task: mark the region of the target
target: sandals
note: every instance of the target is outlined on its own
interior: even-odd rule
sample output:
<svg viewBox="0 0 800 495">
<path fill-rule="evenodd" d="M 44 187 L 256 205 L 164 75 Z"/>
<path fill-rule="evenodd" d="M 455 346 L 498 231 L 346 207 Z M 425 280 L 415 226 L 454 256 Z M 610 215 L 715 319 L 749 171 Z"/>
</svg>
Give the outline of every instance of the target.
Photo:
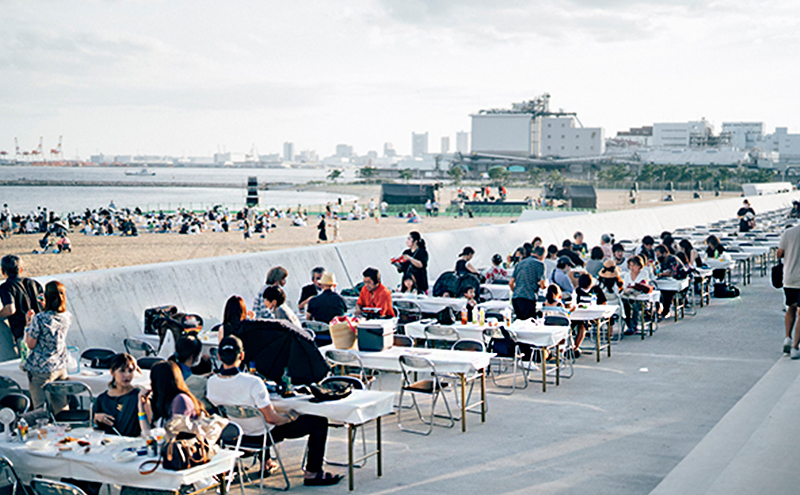
<svg viewBox="0 0 800 495">
<path fill-rule="evenodd" d="M 343 480 L 343 475 L 326 472 L 320 472 L 313 478 L 304 478 L 304 486 L 327 486 L 337 484 L 342 478 Z"/>
</svg>

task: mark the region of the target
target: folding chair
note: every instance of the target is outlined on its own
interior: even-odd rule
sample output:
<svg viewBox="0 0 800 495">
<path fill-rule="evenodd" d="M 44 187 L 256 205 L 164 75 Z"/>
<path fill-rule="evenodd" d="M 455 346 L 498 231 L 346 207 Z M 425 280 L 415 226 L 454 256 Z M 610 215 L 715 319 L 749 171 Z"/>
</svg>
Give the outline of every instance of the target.
<svg viewBox="0 0 800 495">
<path fill-rule="evenodd" d="M 571 329 L 566 339 L 560 347 L 559 365 L 562 368 L 569 366 L 569 375 L 560 374 L 561 369 L 555 371 L 565 378 L 570 378 L 574 375 L 575 349 L 574 341 Z M 565 326 L 572 329 L 571 319 L 566 315 L 558 314 L 549 314 L 544 316 L 544 326 Z M 542 365 L 546 366 L 544 359 Z"/>
<path fill-rule="evenodd" d="M 357 378 L 350 376 L 330 376 L 323 379 L 319 384 L 332 383 L 343 383 L 352 385 L 355 390 L 364 390 L 366 385 Z M 354 463 L 354 467 L 361 468 L 367 463 L 367 449 L 364 429 L 362 424 L 361 426 L 356 426 L 348 433 L 353 436 L 351 440 L 354 440 L 357 430 L 361 430 L 362 441 L 363 459 L 360 463 Z M 347 467 L 349 463 L 345 462 L 331 461 L 326 458 L 324 462 L 330 465 L 342 467 Z M 344 427 L 345 425 L 341 423 L 329 421 L 329 427 L 336 428 Z"/>
<path fill-rule="evenodd" d="M 31 487 L 35 495 L 87 495 L 84 491 L 74 485 L 67 483 L 37 478 L 32 480 Z"/>
<path fill-rule="evenodd" d="M 123 342 L 127 353 L 135 357 L 144 357 L 157 355 L 156 349 L 152 347 L 152 345 L 142 340 L 135 338 L 125 338 Z"/>
<path fill-rule="evenodd" d="M 455 342 L 451 348 L 451 350 L 469 352 L 486 352 L 486 345 L 481 341 L 463 338 Z M 482 373 L 476 372 L 466 378 L 465 383 L 469 383 L 470 387 L 465 403 L 469 404 L 476 380 L 480 379 Z M 456 402 L 457 405 L 460 399 L 457 388 L 455 385 L 453 388 Z M 488 412 L 488 405 L 485 406 L 484 412 Z M 454 380 L 458 379 L 457 375 L 452 377 Z M 468 406 L 466 411 L 471 411 L 470 406 Z M 472 412 L 478 413 L 481 411 L 473 411 Z"/>
<path fill-rule="evenodd" d="M 145 356 L 137 359 L 137 363 L 140 369 L 145 370 L 150 370 L 153 366 L 159 362 L 164 361 L 164 359 L 160 357 L 156 356 Z"/>
<path fill-rule="evenodd" d="M 332 368 L 339 366 L 343 372 L 337 376 L 352 376 L 360 380 L 362 384 L 366 384 L 367 388 L 370 389 L 375 377 L 374 375 L 368 375 L 365 370 L 362 361 L 358 355 L 352 352 L 345 350 L 340 350 L 328 349 L 325 354 L 326 359 L 330 364 Z M 346 373 L 346 368 L 352 368 L 356 372 L 355 375 Z"/>
<path fill-rule="evenodd" d="M 421 320 L 423 315 L 421 308 L 416 302 L 407 300 L 397 300 L 392 302 L 399 319 L 403 323 L 407 323 Z"/>
<path fill-rule="evenodd" d="M 423 435 L 429 435 L 432 431 L 434 425 L 451 428 L 455 425 L 455 421 L 446 398 L 446 394 L 442 393 L 448 385 L 436 371 L 434 364 L 428 358 L 406 355 L 400 355 L 399 360 L 402 375 L 400 389 L 398 415 L 398 427 L 403 431 Z M 402 423 L 403 398 L 406 391 L 411 394 L 413 405 L 421 422 L 429 426 L 427 431 L 417 430 L 404 427 Z M 431 396 L 431 412 L 428 421 L 423 416 L 416 399 L 416 393 Z M 443 424 L 435 423 L 436 413 L 436 404 L 441 394 L 448 414 L 449 424 Z M 410 374 L 414 372 L 429 373 L 431 378 L 412 382 Z"/>
<path fill-rule="evenodd" d="M 5 480 L 12 486 L 11 495 L 28 495 L 28 491 L 21 479 L 16 472 L 12 462 L 4 456 L 0 455 L 0 480 Z"/>
<path fill-rule="evenodd" d="M 424 328 L 424 333 L 426 341 L 426 347 L 431 348 L 435 348 L 435 341 L 445 341 L 446 343 L 453 342 L 460 340 L 460 336 L 457 330 L 450 326 L 444 326 L 437 324 L 432 324 Z"/>
<path fill-rule="evenodd" d="M 286 486 L 282 490 L 289 490 L 290 484 L 287 474 L 280 456 L 279 450 L 271 435 L 269 426 L 260 410 L 251 406 L 217 405 L 217 406 L 220 412 L 226 417 L 232 420 L 252 418 L 261 418 L 263 425 L 263 430 L 257 434 L 263 437 L 262 445 L 260 447 L 243 445 L 239 441 L 239 450 L 246 453 L 253 454 L 260 454 L 260 490 L 263 490 L 264 477 L 263 473 L 266 462 L 269 457 L 270 447 L 274 447 L 276 457 L 279 463 Z M 244 475 L 240 463 L 240 476 Z"/>
<path fill-rule="evenodd" d="M 22 393 L 23 389 L 15 380 L 11 378 L 6 376 L 0 375 L 0 397 L 10 393 Z"/>
<path fill-rule="evenodd" d="M 76 381 L 56 381 L 45 384 L 43 388 L 45 396 L 45 407 L 52 420 L 57 423 L 65 423 L 75 425 L 84 425 L 91 426 L 92 422 L 92 413 L 94 398 L 91 390 L 86 384 Z M 52 395 L 73 396 L 78 396 L 83 394 L 88 395 L 89 399 L 88 407 L 84 408 L 81 401 L 81 408 L 77 409 L 66 409 L 59 411 L 55 411 L 52 405 Z"/>
<path fill-rule="evenodd" d="M 90 348 L 83 351 L 80 356 L 80 360 L 88 363 L 89 367 L 93 368 L 92 364 L 97 360 L 103 360 L 108 359 L 113 356 L 117 354 L 117 352 L 111 349 L 105 348 Z"/>
<path fill-rule="evenodd" d="M 332 343 L 332 339 L 330 335 L 330 328 L 329 324 L 322 322 L 307 320 L 302 322 L 303 327 L 313 332 L 315 336 L 314 340 L 319 348 Z"/>
<path fill-rule="evenodd" d="M 528 385 L 528 369 L 524 362 L 525 356 L 518 343 L 516 333 L 503 327 L 499 327 L 502 337 L 496 337 L 491 333 L 491 329 L 487 329 L 484 334 L 489 333 L 489 351 L 497 355 L 490 360 L 498 365 L 490 365 L 490 375 L 495 386 L 499 388 L 512 389 L 509 393 L 497 392 L 493 392 L 502 395 L 512 395 L 517 388 L 517 372 L 521 369 L 523 377 L 522 385 L 518 388 L 525 389 Z M 502 372 L 502 364 L 510 362 L 512 370 L 512 385 L 499 385 L 496 371 L 499 367 Z"/>
<path fill-rule="evenodd" d="M 410 336 L 404 335 L 395 334 L 393 344 L 394 347 L 414 347 L 414 341 Z"/>
<path fill-rule="evenodd" d="M 237 423 L 229 422 L 223 430 L 219 439 L 219 443 L 222 448 L 238 453 L 241 452 L 241 438 L 242 434 L 241 429 Z M 243 479 L 244 475 L 242 456 L 238 456 L 231 470 L 227 474 L 227 484 L 225 492 L 230 494 L 230 489 L 233 479 L 234 472 L 238 467 L 239 478 L 239 482 L 242 495 L 245 495 L 244 483 Z"/>
<path fill-rule="evenodd" d="M 8 408 L 14 411 L 18 416 L 24 414 L 28 411 L 30 404 L 30 399 L 25 395 L 21 393 L 10 393 L 2 398 L 0 401 L 0 408 Z"/>
</svg>

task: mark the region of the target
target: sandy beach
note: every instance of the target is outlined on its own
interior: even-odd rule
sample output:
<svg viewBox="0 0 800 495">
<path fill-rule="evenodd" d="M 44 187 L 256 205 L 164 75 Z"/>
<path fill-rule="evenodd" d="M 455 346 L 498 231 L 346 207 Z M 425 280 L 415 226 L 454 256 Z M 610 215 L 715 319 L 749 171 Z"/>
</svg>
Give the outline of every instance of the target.
<svg viewBox="0 0 800 495">
<path fill-rule="evenodd" d="M 22 256 L 27 276 L 40 276 L 162 262 L 237 254 L 314 245 L 317 239 L 316 221 L 312 218 L 307 227 L 293 227 L 286 219 L 277 221 L 278 228 L 266 235 L 255 234 L 246 242 L 241 231 L 232 231 L 227 233 L 205 232 L 193 235 L 163 234 L 142 234 L 138 237 L 104 236 L 88 236 L 75 232 L 70 235 L 73 252 L 61 254 L 33 254 L 42 234 L 16 235 L 0 241 L 1 254 L 16 254 Z M 440 216 L 433 218 L 423 218 L 419 224 L 410 224 L 403 218 L 382 218 L 378 224 L 373 218 L 361 221 L 340 221 L 342 242 L 404 235 L 413 229 L 423 233 L 476 227 L 481 225 L 513 222 L 518 217 L 466 217 Z M 674 192 L 675 203 L 665 203 L 660 200 L 665 193 L 654 191 L 643 191 L 637 205 L 629 205 L 627 191 L 599 190 L 598 195 L 598 210 L 605 211 L 634 207 L 639 208 L 684 202 L 699 202 L 716 198 L 708 192 L 702 200 L 692 200 L 692 192 Z M 379 198 L 379 186 L 367 185 L 324 185 L 318 189 L 357 195 L 360 203 L 367 204 L 372 197 Z M 538 190 L 527 188 L 509 188 L 509 199 L 521 199 L 527 196 L 538 197 Z M 451 191 L 443 190 L 440 202 L 447 205 Z M 740 192 L 726 192 L 721 197 L 738 197 Z M 545 243 L 559 243 L 561 239 L 545 239 Z M 333 239 L 333 233 L 329 226 L 328 237 Z M 405 247 L 398 243 L 398 253 Z"/>
</svg>

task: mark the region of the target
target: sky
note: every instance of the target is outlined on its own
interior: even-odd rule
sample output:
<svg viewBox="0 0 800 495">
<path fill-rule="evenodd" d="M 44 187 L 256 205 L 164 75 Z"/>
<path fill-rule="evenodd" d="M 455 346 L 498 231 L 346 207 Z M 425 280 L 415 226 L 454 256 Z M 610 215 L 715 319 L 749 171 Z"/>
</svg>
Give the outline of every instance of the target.
<svg viewBox="0 0 800 495">
<path fill-rule="evenodd" d="M 763 121 L 768 132 L 779 126 L 800 133 L 800 63 L 800 3 L 782 1 L 632 0 L 380 0 L 292 1 L 0 0 L 0 149 L 13 154 L 15 136 L 22 150 L 34 150 L 42 135 L 46 151 L 63 135 L 65 156 L 87 159 L 90 154 L 166 154 L 176 156 L 209 156 L 218 151 L 280 153 L 286 140 L 295 143 L 296 150 L 315 149 L 321 157 L 333 154 L 337 144 L 350 144 L 359 155 L 373 149 L 381 153 L 387 141 L 401 154 L 411 153 L 411 132 L 429 132 L 429 151 L 438 152 L 441 136 L 449 136 L 452 150 L 457 130 L 470 131 L 470 115 L 482 109 L 502 108 L 549 92 L 552 109 L 575 111 L 584 127 L 603 127 L 608 138 L 621 130 L 659 122 L 682 122 L 707 118 L 718 132 L 723 121 Z"/>
</svg>

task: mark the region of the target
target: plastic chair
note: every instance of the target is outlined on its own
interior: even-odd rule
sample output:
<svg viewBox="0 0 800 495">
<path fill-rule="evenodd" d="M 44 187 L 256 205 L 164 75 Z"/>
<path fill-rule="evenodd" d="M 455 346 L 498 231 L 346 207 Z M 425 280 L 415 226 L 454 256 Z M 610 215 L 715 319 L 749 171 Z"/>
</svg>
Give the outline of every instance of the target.
<svg viewBox="0 0 800 495">
<path fill-rule="evenodd" d="M 503 327 L 500 327 L 501 337 L 496 337 L 490 334 L 489 347 L 489 351 L 497 355 L 490 361 L 498 363 L 497 366 L 493 365 L 490 366 L 490 375 L 493 382 L 496 387 L 506 389 L 511 389 L 509 393 L 497 392 L 493 392 L 502 395 L 512 395 L 517 388 L 517 373 L 520 368 L 522 370 L 523 380 L 522 385 L 518 388 L 525 389 L 528 385 L 528 370 L 524 362 L 525 357 L 518 343 L 516 333 Z M 503 363 L 510 363 L 512 370 L 512 385 L 499 385 L 496 371 L 499 367 L 501 371 Z M 491 332 L 491 329 L 486 329 L 486 333 Z"/>
<path fill-rule="evenodd" d="M 28 490 L 23 483 L 21 479 L 18 475 L 11 461 L 4 456 L 0 455 L 0 479 L 6 479 L 12 486 L 11 495 L 28 495 Z M 20 490 L 20 494 L 16 493 Z"/>
<path fill-rule="evenodd" d="M 77 487 L 71 484 L 62 482 L 43 479 L 33 479 L 31 483 L 31 487 L 35 495 L 86 495 L 84 491 Z"/>
<path fill-rule="evenodd" d="M 319 384 L 332 383 L 343 383 L 352 385 L 355 390 L 364 390 L 365 386 L 363 382 L 356 378 L 351 376 L 330 376 L 323 379 Z M 355 426 L 349 433 L 353 436 L 352 440 L 354 440 L 357 430 L 361 430 L 362 444 L 362 449 L 364 458 L 362 462 L 358 463 L 354 463 L 354 467 L 362 468 L 367 463 L 367 449 L 364 429 L 362 424 L 359 426 Z M 326 458 L 325 462 L 330 465 L 343 467 L 347 467 L 348 463 L 345 462 L 331 461 Z M 345 426 L 344 424 L 336 422 L 329 421 L 329 427 L 338 428 Z"/>
<path fill-rule="evenodd" d="M 220 405 L 216 405 L 222 415 L 232 420 L 254 418 L 261 418 L 263 425 L 263 431 L 256 434 L 262 436 L 263 440 L 260 447 L 244 445 L 239 440 L 239 450 L 243 452 L 253 454 L 260 453 L 261 458 L 260 469 L 260 489 L 263 490 L 264 477 L 263 472 L 266 461 L 269 457 L 270 447 L 274 447 L 276 457 L 280 466 L 286 486 L 282 490 L 289 490 L 290 484 L 288 477 L 281 458 L 279 450 L 271 435 L 269 426 L 260 410 L 251 406 Z M 243 471 L 240 463 L 240 476 L 242 476 Z"/>
<path fill-rule="evenodd" d="M 451 342 L 460 340 L 460 336 L 457 330 L 450 326 L 445 326 L 437 324 L 433 324 L 426 327 L 424 331 L 426 342 L 426 347 L 433 348 L 435 341 L 444 341 Z"/>
<path fill-rule="evenodd" d="M 325 353 L 325 358 L 330 363 L 332 368 L 339 365 L 343 371 L 339 376 L 354 376 L 344 372 L 344 367 L 354 368 L 356 372 L 355 377 L 359 379 L 361 383 L 366 384 L 367 388 L 371 388 L 371 384 L 376 376 L 367 374 L 364 368 L 361 358 L 355 353 L 345 350 L 340 350 L 328 349 Z"/>
<path fill-rule="evenodd" d="M 150 370 L 153 366 L 159 362 L 164 361 L 164 359 L 160 357 L 156 356 L 145 356 L 137 359 L 137 363 L 140 369 L 145 370 Z"/>
<path fill-rule="evenodd" d="M 76 425 L 84 425 L 91 426 L 92 423 L 94 398 L 91 390 L 86 384 L 76 381 L 55 381 L 46 384 L 43 388 L 45 396 L 45 407 L 52 420 L 57 423 L 64 423 Z M 89 398 L 88 408 L 66 409 L 59 411 L 54 411 L 51 402 L 51 395 L 73 396 L 77 396 L 85 393 Z"/>
<path fill-rule="evenodd" d="M 398 415 L 398 427 L 403 431 L 421 435 L 429 435 L 432 431 L 434 425 L 452 428 L 455 424 L 455 420 L 448 404 L 446 394 L 442 393 L 448 385 L 436 371 L 434 364 L 427 358 L 407 355 L 400 355 L 399 360 L 402 375 L 400 387 Z M 428 430 L 416 430 L 404 427 L 402 423 L 403 397 L 406 392 L 411 394 L 413 406 L 416 410 L 418 417 L 422 423 L 428 425 Z M 428 421 L 424 418 L 416 399 L 416 393 L 431 396 L 431 412 Z M 435 423 L 436 413 L 436 404 L 440 395 L 444 402 L 448 414 L 445 418 L 449 419 L 449 424 Z M 411 373 L 429 373 L 431 378 L 412 382 Z"/>
<path fill-rule="evenodd" d="M 135 338 L 125 338 L 123 342 L 127 353 L 135 357 L 141 357 L 154 356 L 158 353 L 148 342 Z M 140 354 L 143 353 L 143 356 Z"/>
</svg>

